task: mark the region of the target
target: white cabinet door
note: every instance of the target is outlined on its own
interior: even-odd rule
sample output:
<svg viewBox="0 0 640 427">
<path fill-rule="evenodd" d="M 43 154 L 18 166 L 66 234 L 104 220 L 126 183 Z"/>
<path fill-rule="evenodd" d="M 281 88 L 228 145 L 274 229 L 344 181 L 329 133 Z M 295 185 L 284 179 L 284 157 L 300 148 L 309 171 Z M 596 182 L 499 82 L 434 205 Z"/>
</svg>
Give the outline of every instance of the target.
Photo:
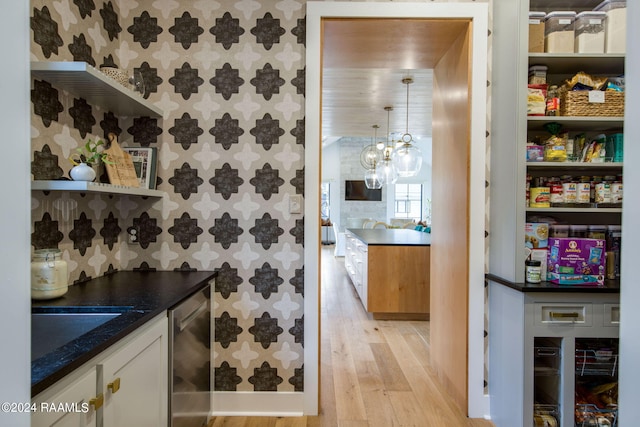
<svg viewBox="0 0 640 427">
<path fill-rule="evenodd" d="M 145 427 L 162 427 L 167 425 L 168 412 L 168 349 L 167 345 L 168 333 L 168 322 L 165 314 L 161 319 L 155 320 L 120 349 L 106 358 L 102 364 L 102 381 L 105 400 L 103 410 L 103 427 L 122 427 L 126 426 Z"/>
<path fill-rule="evenodd" d="M 92 368 L 88 372 L 71 382 L 52 387 L 34 398 L 32 404 L 31 423 L 32 427 L 87 427 L 96 427 L 96 414 L 95 407 L 89 403 L 96 397 L 96 369 Z"/>
<path fill-rule="evenodd" d="M 368 298 L 368 246 L 362 243 L 358 245 L 358 259 L 360 271 L 359 278 L 360 282 L 358 288 L 357 288 L 360 299 L 366 312 L 368 304 L 367 298 Z"/>
</svg>

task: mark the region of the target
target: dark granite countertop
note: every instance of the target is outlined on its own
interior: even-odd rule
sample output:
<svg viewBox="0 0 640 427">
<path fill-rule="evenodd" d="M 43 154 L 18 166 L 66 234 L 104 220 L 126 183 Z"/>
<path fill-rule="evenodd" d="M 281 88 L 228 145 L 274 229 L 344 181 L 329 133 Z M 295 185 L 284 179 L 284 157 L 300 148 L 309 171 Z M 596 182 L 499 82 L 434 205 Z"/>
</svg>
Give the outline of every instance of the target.
<svg viewBox="0 0 640 427">
<path fill-rule="evenodd" d="M 402 246 L 430 246 L 431 242 L 431 234 L 409 229 L 354 229 L 350 228 L 346 230 L 367 245 Z"/>
<path fill-rule="evenodd" d="M 521 292 L 549 292 L 588 293 L 620 293 L 620 284 L 619 280 L 605 280 L 604 286 L 592 285 L 561 285 L 545 281 L 537 284 L 524 282 L 514 282 L 492 274 L 485 274 L 487 280 L 495 282 Z"/>
<path fill-rule="evenodd" d="M 170 271 L 152 272 L 120 271 L 108 276 L 97 278 L 82 284 L 70 286 L 66 295 L 56 299 L 32 302 L 32 313 L 47 313 L 63 311 L 63 307 L 83 307 L 83 311 L 113 311 L 124 313 L 72 341 L 32 361 L 31 374 L 31 396 L 36 395 L 147 322 L 163 312 L 175 306 L 195 292 L 205 287 L 217 273 L 213 271 L 181 272 Z"/>
</svg>

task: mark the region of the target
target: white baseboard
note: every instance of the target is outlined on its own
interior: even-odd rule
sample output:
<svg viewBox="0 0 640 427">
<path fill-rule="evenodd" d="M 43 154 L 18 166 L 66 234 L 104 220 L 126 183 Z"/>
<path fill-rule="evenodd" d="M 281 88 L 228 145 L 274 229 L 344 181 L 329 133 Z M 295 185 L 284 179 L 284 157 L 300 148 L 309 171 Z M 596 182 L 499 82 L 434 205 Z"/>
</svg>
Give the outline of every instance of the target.
<svg viewBox="0 0 640 427">
<path fill-rule="evenodd" d="M 490 395 L 486 393 L 483 397 L 482 403 L 484 410 L 484 419 L 489 420 L 491 420 L 490 399 Z"/>
<path fill-rule="evenodd" d="M 303 416 L 304 412 L 304 393 L 300 392 L 212 392 L 211 413 L 212 416 L 270 416 L 274 417 L 279 416 L 286 417 Z"/>
</svg>

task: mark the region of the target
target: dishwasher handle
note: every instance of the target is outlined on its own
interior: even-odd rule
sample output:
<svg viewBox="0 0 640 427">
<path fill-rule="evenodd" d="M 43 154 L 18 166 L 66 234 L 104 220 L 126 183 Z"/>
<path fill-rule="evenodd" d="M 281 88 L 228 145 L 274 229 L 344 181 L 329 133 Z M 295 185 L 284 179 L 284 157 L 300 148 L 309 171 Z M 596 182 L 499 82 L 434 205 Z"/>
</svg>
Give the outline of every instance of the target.
<svg viewBox="0 0 640 427">
<path fill-rule="evenodd" d="M 207 302 L 205 299 L 202 304 L 195 309 L 190 313 L 180 319 L 177 319 L 176 322 L 178 327 L 181 332 L 197 317 L 204 311 L 207 310 Z"/>
</svg>

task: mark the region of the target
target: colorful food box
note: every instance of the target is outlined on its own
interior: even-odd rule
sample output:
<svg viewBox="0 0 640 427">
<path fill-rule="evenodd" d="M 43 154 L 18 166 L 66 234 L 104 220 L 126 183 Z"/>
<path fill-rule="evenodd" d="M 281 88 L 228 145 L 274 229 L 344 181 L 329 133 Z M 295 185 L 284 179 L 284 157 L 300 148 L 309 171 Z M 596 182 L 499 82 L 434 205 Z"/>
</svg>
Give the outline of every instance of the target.
<svg viewBox="0 0 640 427">
<path fill-rule="evenodd" d="M 539 145 L 535 145 L 531 144 L 532 145 L 527 145 L 526 156 L 526 162 L 540 162 L 544 161 L 544 147 Z"/>
<path fill-rule="evenodd" d="M 603 284 L 606 269 L 605 260 L 605 240 L 598 239 L 576 238 L 549 238 L 548 267 L 551 282 L 559 284 Z"/>
<path fill-rule="evenodd" d="M 549 226 L 547 223 L 525 223 L 525 246 L 532 249 L 546 248 L 548 246 Z"/>
</svg>

